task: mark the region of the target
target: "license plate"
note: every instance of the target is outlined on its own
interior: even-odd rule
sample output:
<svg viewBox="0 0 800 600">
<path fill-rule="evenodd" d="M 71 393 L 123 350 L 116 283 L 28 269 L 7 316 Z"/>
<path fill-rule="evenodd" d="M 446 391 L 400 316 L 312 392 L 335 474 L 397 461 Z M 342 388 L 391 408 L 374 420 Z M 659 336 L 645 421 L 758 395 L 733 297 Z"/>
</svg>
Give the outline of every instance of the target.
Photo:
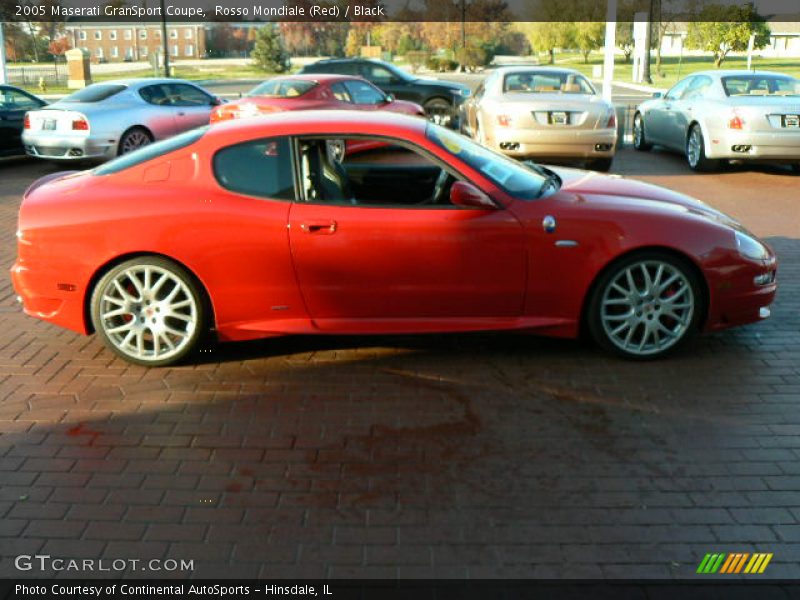
<svg viewBox="0 0 800 600">
<path fill-rule="evenodd" d="M 551 120 L 552 124 L 557 125 L 567 125 L 567 112 L 551 112 Z"/>
<path fill-rule="evenodd" d="M 788 128 L 800 128 L 800 115 L 784 115 L 784 126 Z"/>
<path fill-rule="evenodd" d="M 54 119 L 45 119 L 42 123 L 42 130 L 47 131 L 54 131 L 56 128 L 56 120 Z"/>
</svg>

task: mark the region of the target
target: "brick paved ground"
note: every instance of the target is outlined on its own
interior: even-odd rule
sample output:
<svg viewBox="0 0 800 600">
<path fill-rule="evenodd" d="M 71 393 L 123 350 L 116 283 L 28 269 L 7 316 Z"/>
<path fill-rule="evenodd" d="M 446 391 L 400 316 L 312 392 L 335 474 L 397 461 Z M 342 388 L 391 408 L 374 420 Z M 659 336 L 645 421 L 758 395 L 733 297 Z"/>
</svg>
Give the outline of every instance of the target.
<svg viewBox="0 0 800 600">
<path fill-rule="evenodd" d="M 356 338 L 297 338 L 227 346 L 212 351 L 201 364 L 149 371 L 114 359 L 96 339 L 80 337 L 20 315 L 6 275 L 0 287 L 0 576 L 18 575 L 8 557 L 35 552 L 70 558 L 194 558 L 195 576 L 466 577 L 678 577 L 691 575 L 706 551 L 775 552 L 768 577 L 797 577 L 800 557 L 800 385 L 800 235 L 791 235 L 800 213 L 794 193 L 794 212 L 762 215 L 772 201 L 784 205 L 799 180 L 764 171 L 689 177 L 676 159 L 663 158 L 665 173 L 647 173 L 649 179 L 664 178 L 676 187 L 698 186 L 697 194 L 735 213 L 757 214 L 759 233 L 769 236 L 779 254 L 781 289 L 772 320 L 762 324 L 701 339 L 672 360 L 639 365 L 610 358 L 581 343 L 505 335 Z M 20 191 L 49 166 L 23 162 L 0 164 L 0 265 L 13 262 L 14 223 Z M 763 199 L 760 205 L 729 205 L 737 181 L 749 181 Z M 617 164 L 632 171 L 640 159 L 628 152 Z"/>
</svg>

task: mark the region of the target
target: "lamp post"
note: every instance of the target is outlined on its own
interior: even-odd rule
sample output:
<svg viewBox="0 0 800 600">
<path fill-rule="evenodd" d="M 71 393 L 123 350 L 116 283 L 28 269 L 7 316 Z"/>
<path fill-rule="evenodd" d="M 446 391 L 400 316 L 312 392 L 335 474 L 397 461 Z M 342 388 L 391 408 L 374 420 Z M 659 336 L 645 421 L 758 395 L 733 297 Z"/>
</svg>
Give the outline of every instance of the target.
<svg viewBox="0 0 800 600">
<path fill-rule="evenodd" d="M 164 0 L 160 0 L 161 14 L 162 45 L 164 72 L 165 77 L 170 77 L 169 58 L 169 52 L 167 36 L 167 31 L 165 7 Z"/>
<path fill-rule="evenodd" d="M 4 38 L 3 27 L 4 23 L 0 20 L 0 84 L 4 84 L 8 82 L 7 76 L 6 65 L 5 45 Z"/>
</svg>

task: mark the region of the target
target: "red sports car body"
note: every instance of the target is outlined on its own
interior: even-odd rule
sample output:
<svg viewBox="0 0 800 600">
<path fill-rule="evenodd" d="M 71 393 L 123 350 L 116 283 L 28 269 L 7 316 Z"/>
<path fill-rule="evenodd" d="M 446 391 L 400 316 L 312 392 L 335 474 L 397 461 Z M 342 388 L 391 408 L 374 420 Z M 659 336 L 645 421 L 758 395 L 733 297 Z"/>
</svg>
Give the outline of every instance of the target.
<svg viewBox="0 0 800 600">
<path fill-rule="evenodd" d="M 379 110 L 424 117 L 424 109 L 416 103 L 394 99 L 369 82 L 359 77 L 339 75 L 317 74 L 313 75 L 296 75 L 275 77 L 257 86 L 242 99 L 216 107 L 211 113 L 210 123 L 226 120 L 284 111 L 333 109 L 374 111 Z"/>
<path fill-rule="evenodd" d="M 710 331 L 765 319 L 776 290 L 776 259 L 771 250 L 731 219 L 693 198 L 648 184 L 592 172 L 523 165 L 481 147 L 461 135 L 414 117 L 346 111 L 313 111 L 230 122 L 186 133 L 114 160 L 92 171 L 52 175 L 35 182 L 26 193 L 19 213 L 18 258 L 11 271 L 14 285 L 27 314 L 85 334 L 97 331 L 114 351 L 131 361 L 149 365 L 169 364 L 192 351 L 202 333 L 211 329 L 221 341 L 293 334 L 412 333 L 489 330 L 521 330 L 572 338 L 585 326 L 603 347 L 632 358 L 655 357 L 674 349 L 696 330 Z M 342 151 L 350 141 L 381 143 L 371 151 Z"/>
</svg>

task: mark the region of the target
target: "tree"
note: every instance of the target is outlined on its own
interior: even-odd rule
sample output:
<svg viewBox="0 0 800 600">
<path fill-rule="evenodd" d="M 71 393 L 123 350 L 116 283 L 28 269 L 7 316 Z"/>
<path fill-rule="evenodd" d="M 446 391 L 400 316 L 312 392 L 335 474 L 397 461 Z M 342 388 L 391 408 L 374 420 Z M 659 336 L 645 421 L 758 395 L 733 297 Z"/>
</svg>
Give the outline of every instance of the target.
<svg viewBox="0 0 800 600">
<path fill-rule="evenodd" d="M 54 56 L 61 56 L 68 50 L 72 47 L 70 40 L 67 36 L 63 36 L 50 42 L 48 48 L 49 53 Z"/>
<path fill-rule="evenodd" d="M 288 70 L 290 66 L 290 58 L 284 46 L 277 29 L 272 23 L 258 29 L 256 36 L 254 49 L 251 54 L 251 57 L 254 61 L 257 67 L 266 72 L 282 73 Z"/>
<path fill-rule="evenodd" d="M 574 30 L 574 41 L 584 58 L 584 63 L 588 63 L 588 57 L 592 50 L 598 49 L 603 45 L 605 37 L 605 23 L 601 22 L 582 22 L 575 23 Z"/>
<path fill-rule="evenodd" d="M 528 23 L 522 26 L 533 49 L 538 52 L 547 52 L 549 56 L 549 63 L 553 64 L 555 60 L 555 50 L 561 48 L 569 48 L 574 42 L 574 36 L 575 28 L 573 23 L 569 22 L 536 22 L 532 23 Z"/>
<path fill-rule="evenodd" d="M 351 28 L 348 32 L 344 50 L 347 57 L 356 57 L 360 55 L 361 48 L 364 44 L 364 39 L 361 31 L 355 28 Z"/>
<path fill-rule="evenodd" d="M 721 66 L 729 52 L 747 50 L 751 35 L 754 36 L 754 48 L 762 48 L 769 44 L 770 38 L 770 30 L 764 17 L 757 13 L 752 4 L 738 5 L 722 5 L 717 4 L 704 7 L 699 13 L 699 21 L 689 23 L 686 45 L 689 48 L 713 52 L 714 63 L 717 68 Z"/>
</svg>

